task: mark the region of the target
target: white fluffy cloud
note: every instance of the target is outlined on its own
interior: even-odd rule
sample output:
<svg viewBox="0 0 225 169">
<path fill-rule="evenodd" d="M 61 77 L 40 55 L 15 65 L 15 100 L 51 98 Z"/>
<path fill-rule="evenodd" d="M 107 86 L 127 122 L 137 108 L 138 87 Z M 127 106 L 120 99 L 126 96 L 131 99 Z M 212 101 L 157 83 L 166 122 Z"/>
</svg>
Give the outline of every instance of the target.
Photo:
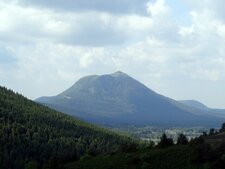
<svg viewBox="0 0 225 169">
<path fill-rule="evenodd" d="M 167 0 L 119 1 L 112 2 L 94 1 L 87 3 L 89 1 L 65 1 L 57 0 L 54 4 L 49 1 L 10 1 L 0 1 L 0 83 L 16 90 L 31 98 L 35 98 L 44 95 L 54 95 L 67 88 L 84 75 L 110 73 L 117 70 L 121 70 L 133 76 L 158 92 L 176 99 L 197 99 L 215 107 L 225 107 L 224 97 L 220 91 L 224 91 L 225 79 L 225 16 L 222 8 L 224 0 L 216 0 L 217 3 L 208 0 L 200 1 L 186 1 L 171 3 Z M 182 13 L 178 6 L 185 6 L 187 9 Z M 174 4 L 181 3 L 182 5 Z"/>
</svg>

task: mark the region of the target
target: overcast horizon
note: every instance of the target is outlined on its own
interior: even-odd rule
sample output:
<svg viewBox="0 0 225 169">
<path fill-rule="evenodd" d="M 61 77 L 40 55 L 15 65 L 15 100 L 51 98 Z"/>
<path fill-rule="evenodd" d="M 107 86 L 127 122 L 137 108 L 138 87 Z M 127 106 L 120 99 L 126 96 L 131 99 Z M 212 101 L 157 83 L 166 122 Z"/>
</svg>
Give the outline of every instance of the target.
<svg viewBox="0 0 225 169">
<path fill-rule="evenodd" d="M 119 70 L 131 76 L 158 93 L 177 100 L 193 99 L 201 102 L 212 108 L 225 108 L 225 23 L 224 0 L 106 0 L 34 0 L 0 0 L 0 85 L 14 90 L 31 99 L 35 99 L 41 96 L 50 96 L 58 94 L 70 87 L 81 77 L 94 74 L 109 74 Z"/>
</svg>

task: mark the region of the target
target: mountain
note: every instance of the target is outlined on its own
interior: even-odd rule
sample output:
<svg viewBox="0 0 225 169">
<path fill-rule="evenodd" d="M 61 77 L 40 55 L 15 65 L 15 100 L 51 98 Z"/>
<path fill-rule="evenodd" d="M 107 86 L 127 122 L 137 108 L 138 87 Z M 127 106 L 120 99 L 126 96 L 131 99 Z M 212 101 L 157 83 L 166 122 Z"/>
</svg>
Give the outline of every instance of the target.
<svg viewBox="0 0 225 169">
<path fill-rule="evenodd" d="M 138 81 L 123 72 L 118 71 L 112 74 L 87 76 L 80 79 L 70 88 L 58 95 L 51 97 L 41 97 L 35 101 L 55 109 L 81 118 L 88 121 L 103 124 L 123 124 L 146 125 L 169 126 L 214 126 L 221 123 L 225 120 L 220 118 L 199 113 L 195 113 L 191 107 L 156 93 Z"/>
<path fill-rule="evenodd" d="M 128 138 L 120 136 L 107 130 L 103 129 L 56 111 L 50 109 L 27 99 L 21 95 L 9 90 L 4 87 L 0 87 L 0 164 L 0 169 L 18 169 L 31 168 L 48 169 L 61 169 L 63 164 L 67 162 L 76 160 L 86 155 L 96 155 L 104 153 L 104 154 L 116 151 L 123 143 L 128 143 Z"/>
<path fill-rule="evenodd" d="M 182 101 L 178 101 L 180 102 L 188 107 L 192 109 L 192 111 L 196 113 L 197 111 L 199 115 L 200 114 L 211 115 L 218 117 L 220 117 L 224 118 L 225 116 L 225 109 L 216 109 L 207 107 L 207 106 L 200 102 L 195 100 L 180 100 Z"/>
<path fill-rule="evenodd" d="M 208 110 L 209 108 L 207 106 L 200 102 L 195 100 L 181 100 L 178 102 L 180 102 L 186 105 L 197 109 Z"/>
</svg>

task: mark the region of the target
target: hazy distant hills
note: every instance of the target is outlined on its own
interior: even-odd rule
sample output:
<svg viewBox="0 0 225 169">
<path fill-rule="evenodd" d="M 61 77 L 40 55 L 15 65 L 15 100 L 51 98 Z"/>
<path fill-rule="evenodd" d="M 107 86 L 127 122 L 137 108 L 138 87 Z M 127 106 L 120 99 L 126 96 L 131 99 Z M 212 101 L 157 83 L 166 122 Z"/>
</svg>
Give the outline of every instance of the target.
<svg viewBox="0 0 225 169">
<path fill-rule="evenodd" d="M 128 75 L 119 71 L 112 74 L 104 75 L 99 76 L 99 75 L 86 76 L 77 81 L 74 85 L 67 90 L 56 96 L 50 97 L 42 97 L 37 99 L 36 101 L 55 109 L 81 118 L 91 122 L 109 124 L 123 124 L 146 125 L 175 126 L 216 126 L 225 121 L 224 118 L 214 116 L 208 112 L 206 113 L 204 109 L 199 109 L 200 106 L 205 107 L 199 103 L 194 104 L 187 101 L 183 101 L 179 102 L 163 96 L 156 93 Z"/>
<path fill-rule="evenodd" d="M 180 102 L 186 105 L 197 109 L 206 110 L 211 109 L 209 108 L 205 105 L 198 101 L 194 100 L 181 100 L 178 102 Z"/>
<path fill-rule="evenodd" d="M 225 116 L 225 109 L 220 109 L 210 108 L 198 101 L 194 100 L 180 100 L 182 101 L 178 101 L 185 105 L 189 107 L 191 107 L 192 111 L 196 113 L 197 111 L 197 114 L 202 114 L 211 115 L 224 118 Z"/>
</svg>

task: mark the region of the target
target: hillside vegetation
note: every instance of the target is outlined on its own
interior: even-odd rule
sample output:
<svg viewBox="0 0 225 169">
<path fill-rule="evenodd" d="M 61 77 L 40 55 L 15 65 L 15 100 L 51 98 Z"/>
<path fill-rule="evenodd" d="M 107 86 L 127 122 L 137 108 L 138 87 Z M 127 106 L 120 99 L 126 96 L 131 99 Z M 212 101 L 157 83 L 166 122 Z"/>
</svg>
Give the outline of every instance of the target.
<svg viewBox="0 0 225 169">
<path fill-rule="evenodd" d="M 77 160 L 81 157 L 89 155 L 94 156 L 100 154 L 106 154 L 117 150 L 120 145 L 125 143 L 128 139 L 103 129 L 97 127 L 66 115 L 52 110 L 27 99 L 21 95 L 14 92 L 3 87 L 0 87 L 0 169 L 6 169 L 41 168 L 45 169 L 58 168 L 62 168 L 62 164 L 66 162 Z"/>
<path fill-rule="evenodd" d="M 85 158 L 78 161 L 72 162 L 64 165 L 64 169 L 95 169 L 93 168 L 102 169 L 224 169 L 225 163 L 225 134 L 221 131 L 222 132 L 210 133 L 209 135 L 205 134 L 197 138 L 193 139 L 188 142 L 186 136 L 182 134 L 179 135 L 176 145 L 171 138 L 167 138 L 167 137 L 164 133 L 162 137 L 160 143 L 156 146 L 151 145 L 151 146 L 142 148 L 134 147 L 127 148 L 122 151 L 106 156 L 99 156 L 86 159 Z"/>
</svg>

